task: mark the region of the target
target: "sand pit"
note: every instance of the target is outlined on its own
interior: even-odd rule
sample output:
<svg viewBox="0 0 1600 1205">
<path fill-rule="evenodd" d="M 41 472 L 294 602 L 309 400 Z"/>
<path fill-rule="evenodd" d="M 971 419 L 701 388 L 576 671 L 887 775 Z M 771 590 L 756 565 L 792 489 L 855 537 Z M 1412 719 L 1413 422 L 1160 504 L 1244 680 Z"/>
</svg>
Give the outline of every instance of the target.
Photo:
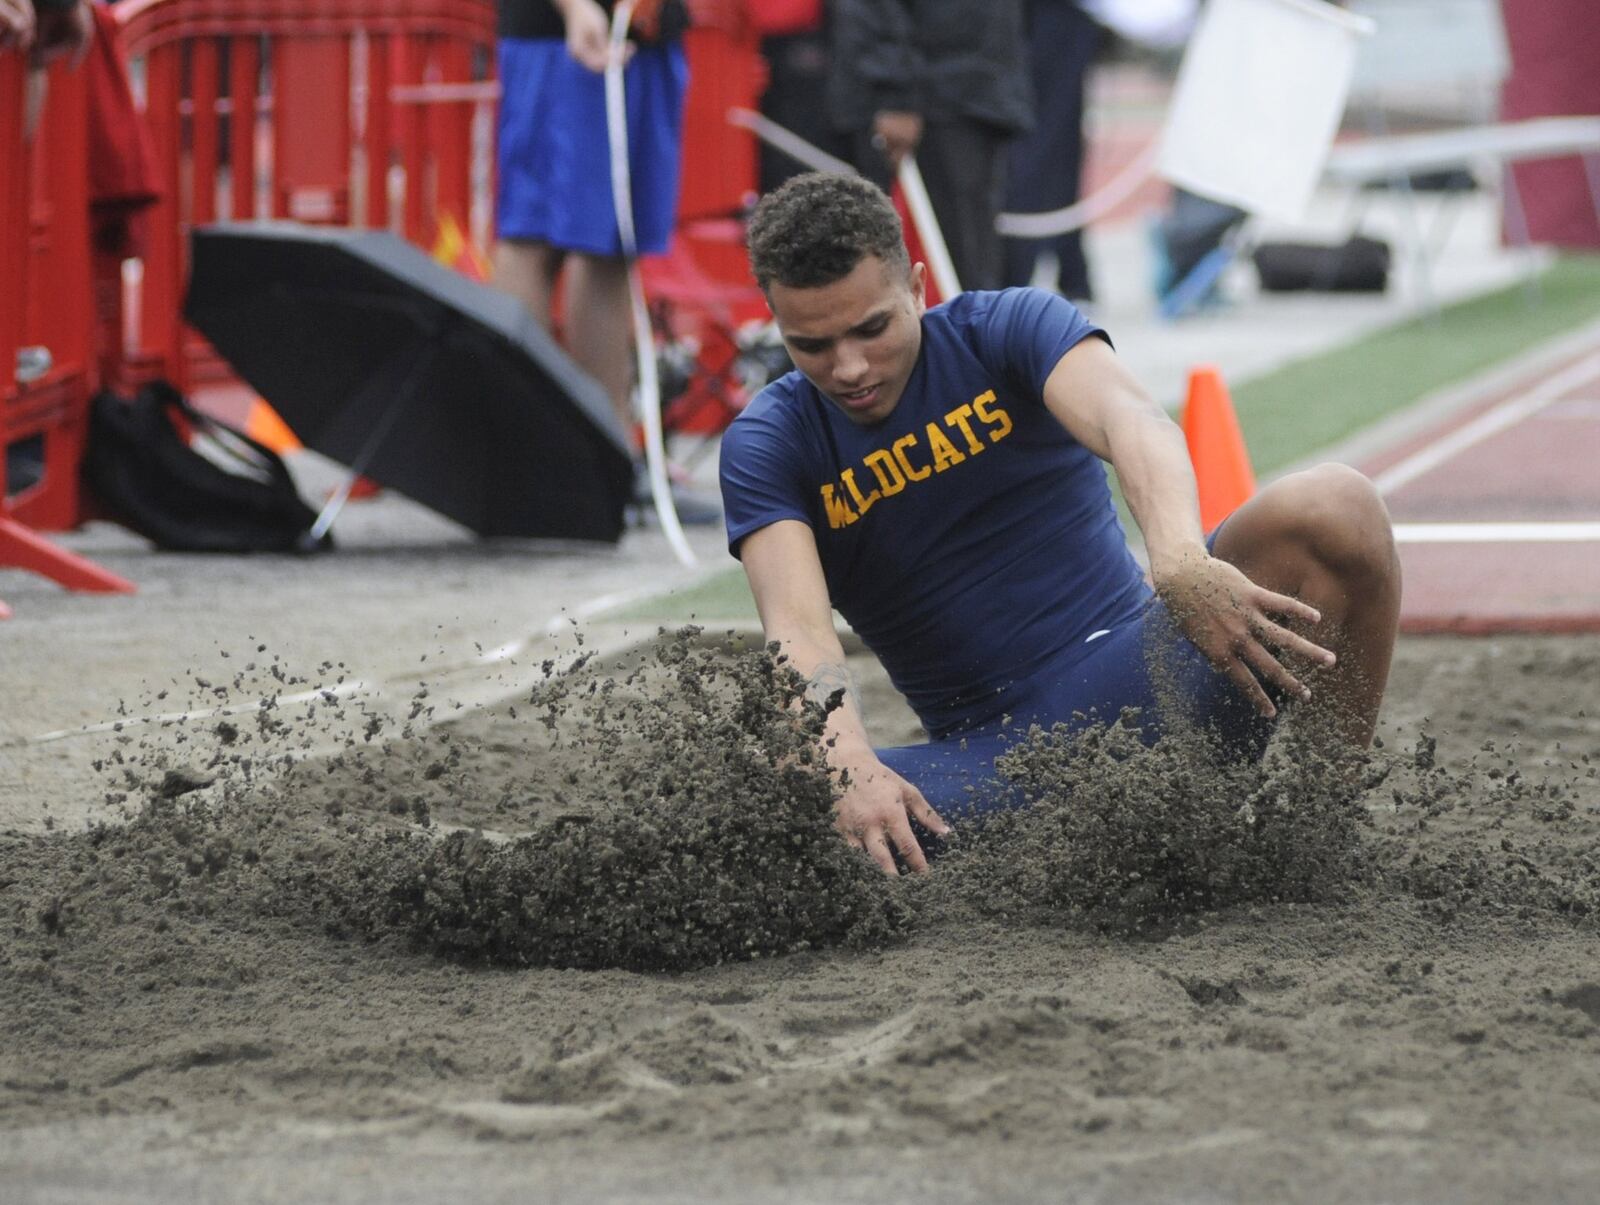
<svg viewBox="0 0 1600 1205">
<path fill-rule="evenodd" d="M 1366 766 L 1321 766 L 1294 749 L 1217 800 L 1203 790 L 1165 792 L 1170 768 L 1109 744 L 1041 757 L 1040 783 L 1113 779 L 1128 797 L 1068 814 L 1058 803 L 957 846 L 924 882 L 888 884 L 833 840 L 801 720 L 769 706 L 788 689 L 757 657 L 666 643 L 625 664 L 595 664 L 494 709 L 461 709 L 427 687 L 395 714 L 341 696 L 114 734 L 93 831 L 0 836 L 0 1172 L 10 1200 L 885 1200 L 1592 1200 L 1600 1108 L 1600 706 L 1600 639 L 1403 642 L 1377 756 Z M 134 712 L 307 688 L 253 647 L 185 680 L 173 699 L 129 699 Z M 870 661 L 857 659 L 877 740 L 909 740 L 914 725 Z M 1174 861 L 1163 825 L 1202 853 Z"/>
</svg>

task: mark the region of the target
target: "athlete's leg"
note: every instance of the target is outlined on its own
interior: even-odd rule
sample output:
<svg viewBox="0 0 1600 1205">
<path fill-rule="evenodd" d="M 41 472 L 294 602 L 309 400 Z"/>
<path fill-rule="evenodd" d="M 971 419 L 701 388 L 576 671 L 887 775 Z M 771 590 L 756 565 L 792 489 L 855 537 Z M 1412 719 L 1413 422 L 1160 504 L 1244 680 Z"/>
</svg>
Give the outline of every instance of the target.
<svg viewBox="0 0 1600 1205">
<path fill-rule="evenodd" d="M 1072 730 L 1117 722 L 1131 709 L 1129 720 L 1147 744 L 1180 727 L 1206 734 L 1223 757 L 1242 760 L 1260 758 L 1274 729 L 1274 721 L 1263 718 L 1226 676 L 1216 671 L 1175 625 L 1162 602 L 1156 600 L 1115 628 L 1095 633 L 1036 674 L 1009 715 L 965 736 L 953 736 L 923 744 L 875 750 L 883 763 L 918 788 L 941 816 L 953 824 L 972 816 L 1026 804 L 1024 794 L 1006 783 L 994 763 L 1035 725 L 1050 730 L 1061 724 Z"/>
<path fill-rule="evenodd" d="M 1019 805 L 1023 800 L 1008 789 L 995 768 L 995 760 L 1010 747 L 1010 741 L 996 732 L 911 745 L 874 750 L 883 764 L 917 788 L 935 811 L 953 827 L 974 816 Z M 927 846 L 926 834 L 918 832 L 919 839 Z"/>
<path fill-rule="evenodd" d="M 1337 666 L 1313 676 L 1311 708 L 1329 717 L 1344 737 L 1365 746 L 1373 737 L 1397 632 L 1401 585 L 1400 567 L 1387 511 L 1371 482 L 1344 465 L 1327 464 L 1283 478 L 1266 487 L 1230 517 L 1217 535 L 1213 552 L 1241 569 L 1256 585 L 1301 599 L 1320 611 L 1323 623 L 1303 634 L 1337 653 Z"/>
</svg>

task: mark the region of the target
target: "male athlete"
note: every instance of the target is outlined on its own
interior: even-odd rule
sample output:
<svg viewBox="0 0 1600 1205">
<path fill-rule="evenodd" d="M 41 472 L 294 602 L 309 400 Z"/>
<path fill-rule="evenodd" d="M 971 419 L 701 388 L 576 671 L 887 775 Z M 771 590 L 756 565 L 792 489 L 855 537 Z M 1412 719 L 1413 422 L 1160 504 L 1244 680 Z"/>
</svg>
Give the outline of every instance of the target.
<svg viewBox="0 0 1600 1205">
<path fill-rule="evenodd" d="M 994 761 L 1006 735 L 1035 724 L 1112 720 L 1132 705 L 1154 733 L 1173 708 L 1215 731 L 1240 756 L 1260 756 L 1281 699 L 1329 710 L 1348 740 L 1370 743 L 1395 639 L 1401 579 L 1387 514 L 1371 483 L 1349 468 L 1328 464 L 1269 484 L 1206 539 L 1182 433 L 1126 372 L 1104 335 L 1061 297 L 1031 289 L 968 293 L 925 313 L 923 264 L 910 264 L 897 216 L 881 190 L 850 176 L 798 176 L 762 200 L 749 226 L 750 261 L 797 369 L 765 389 L 728 430 L 721 449 L 721 477 L 730 547 L 743 562 L 764 627 L 821 700 L 845 691 L 829 722 L 830 761 L 843 786 L 837 826 L 890 874 L 896 850 L 913 871 L 927 868 L 910 820 L 941 836 L 950 830 L 941 815 L 997 804 Z M 874 751 L 866 735 L 831 617 L 835 607 L 876 654 L 931 736 L 925 745 Z M 1113 464 L 1149 552 L 1149 583 L 1127 549 L 1100 461 Z M 1315 671 L 1317 699 L 1302 680 Z"/>
</svg>

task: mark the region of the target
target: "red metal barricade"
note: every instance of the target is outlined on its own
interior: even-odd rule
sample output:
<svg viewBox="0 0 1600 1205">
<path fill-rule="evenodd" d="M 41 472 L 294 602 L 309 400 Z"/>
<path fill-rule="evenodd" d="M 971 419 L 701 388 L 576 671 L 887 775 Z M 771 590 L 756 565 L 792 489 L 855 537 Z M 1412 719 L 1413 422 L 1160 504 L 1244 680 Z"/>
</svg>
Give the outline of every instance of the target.
<svg viewBox="0 0 1600 1205">
<path fill-rule="evenodd" d="M 154 149 L 161 196 L 148 212 L 141 259 L 124 263 L 121 249 L 90 249 L 85 78 L 61 63 L 50 72 L 50 97 L 36 139 L 23 138 L 25 64 L 18 53 L 0 53 L 0 437 L 7 457 L 0 467 L 0 565 L 35 568 L 77 588 L 124 589 L 128 584 L 39 540 L 32 531 L 69 529 L 85 518 L 78 480 L 90 397 L 102 382 L 125 393 L 158 376 L 188 390 L 227 371 L 181 319 L 188 228 L 221 218 L 274 218 L 390 229 L 428 247 L 444 221 L 489 240 L 495 12 L 492 0 L 128 0 L 116 6 Z M 651 266 L 664 305 L 675 308 L 674 330 L 700 329 L 710 393 L 722 399 L 734 325 L 765 312 L 751 281 L 735 218 L 755 195 L 757 150 L 751 135 L 726 124 L 727 109 L 753 106 L 765 85 L 765 69 L 742 0 L 690 0 L 695 22 L 685 40 L 692 76 L 686 111 L 680 229 L 673 256 Z M 21 348 L 44 349 L 49 367 L 19 384 L 12 371 Z"/>
<path fill-rule="evenodd" d="M 24 97 L 30 86 L 21 54 L 0 51 L 0 567 L 29 569 L 79 590 L 127 591 L 131 584 L 42 539 L 36 532 L 74 528 L 82 517 L 78 468 L 86 435 L 89 399 L 97 384 L 89 271 L 89 230 L 86 77 L 61 61 L 34 85 L 33 105 Z M 29 110 L 42 101 L 36 128 L 27 130 Z"/>
<path fill-rule="evenodd" d="M 144 112 L 155 142 L 166 193 L 150 219 L 151 236 L 128 312 L 112 318 L 125 328 L 110 373 L 123 389 L 159 375 L 185 389 L 226 372 L 180 318 L 188 228 L 217 219 L 287 218 L 304 222 L 391 229 L 420 244 L 431 243 L 440 215 L 484 229 L 488 213 L 474 202 L 474 147 L 479 166 L 486 160 L 488 103 L 469 85 L 492 74 L 495 11 L 491 0 L 128 0 L 116 9 L 145 92 Z M 116 292 L 123 264 L 108 258 L 96 265 L 96 276 Z"/>
</svg>

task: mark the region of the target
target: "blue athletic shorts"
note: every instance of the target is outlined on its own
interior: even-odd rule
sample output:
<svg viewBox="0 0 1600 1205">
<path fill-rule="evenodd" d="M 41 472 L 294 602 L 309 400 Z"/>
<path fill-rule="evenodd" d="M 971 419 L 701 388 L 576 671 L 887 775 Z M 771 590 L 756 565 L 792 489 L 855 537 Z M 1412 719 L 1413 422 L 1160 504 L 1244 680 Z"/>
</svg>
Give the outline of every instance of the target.
<svg viewBox="0 0 1600 1205">
<path fill-rule="evenodd" d="M 1024 700 L 1011 714 L 977 728 L 922 744 L 875 750 L 883 763 L 918 788 L 940 816 L 952 822 L 1025 803 L 995 771 L 994 761 L 1024 737 L 1032 724 L 1048 728 L 1060 723 L 1075 729 L 1115 721 L 1127 707 L 1138 708 L 1141 736 L 1152 743 L 1178 711 L 1184 721 L 1211 730 L 1241 761 L 1262 756 L 1275 722 L 1262 717 L 1234 683 L 1211 666 L 1197 647 L 1181 634 L 1163 602 L 1153 597 L 1140 612 L 1116 628 L 1093 634 L 1079 647 L 1066 650 L 1026 685 Z"/>
<path fill-rule="evenodd" d="M 498 121 L 496 230 L 499 237 L 542 242 L 557 248 L 616 257 L 622 253 L 612 194 L 603 77 L 572 60 L 562 40 L 502 38 L 497 45 L 502 94 Z M 665 252 L 674 224 L 678 193 L 683 112 L 688 70 L 681 45 L 639 47 L 625 69 L 629 158 L 638 249 L 643 253 Z"/>
</svg>

